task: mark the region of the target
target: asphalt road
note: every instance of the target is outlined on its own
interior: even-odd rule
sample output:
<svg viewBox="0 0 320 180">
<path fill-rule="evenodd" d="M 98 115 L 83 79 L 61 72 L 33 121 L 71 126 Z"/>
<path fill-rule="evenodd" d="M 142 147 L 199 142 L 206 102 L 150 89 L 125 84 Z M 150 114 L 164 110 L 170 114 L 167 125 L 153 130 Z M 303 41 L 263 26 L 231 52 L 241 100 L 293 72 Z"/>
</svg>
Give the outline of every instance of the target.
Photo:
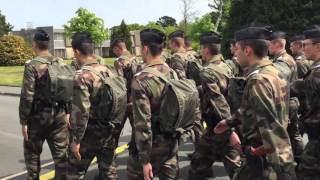
<svg viewBox="0 0 320 180">
<path fill-rule="evenodd" d="M 23 139 L 21 135 L 19 122 L 18 117 L 18 109 L 19 99 L 18 97 L 4 96 L 0 96 L 0 180 L 6 179 L 10 179 L 19 180 L 25 179 L 25 167 L 23 153 Z M 187 143 L 180 148 L 179 157 L 180 175 L 180 179 L 186 179 L 189 166 L 189 159 L 187 158 L 187 154 L 193 152 L 193 146 L 191 143 Z M 54 168 L 52 164 L 51 154 L 46 143 L 44 145 L 43 152 L 41 156 L 41 164 L 45 166 L 42 169 L 41 173 L 42 175 L 50 173 Z M 121 180 L 126 178 L 126 164 L 128 156 L 128 152 L 126 151 L 118 155 L 117 162 L 117 167 L 119 178 Z M 216 163 L 213 167 L 217 180 L 225 180 L 229 179 L 226 175 L 224 168 L 222 163 Z M 126 144 L 130 138 L 131 130 L 130 125 L 127 123 L 125 126 L 122 136 L 120 139 L 120 145 Z M 86 179 L 92 179 L 98 172 L 96 164 L 92 164 L 87 174 Z M 15 177 L 10 178 L 5 178 L 10 175 Z"/>
</svg>

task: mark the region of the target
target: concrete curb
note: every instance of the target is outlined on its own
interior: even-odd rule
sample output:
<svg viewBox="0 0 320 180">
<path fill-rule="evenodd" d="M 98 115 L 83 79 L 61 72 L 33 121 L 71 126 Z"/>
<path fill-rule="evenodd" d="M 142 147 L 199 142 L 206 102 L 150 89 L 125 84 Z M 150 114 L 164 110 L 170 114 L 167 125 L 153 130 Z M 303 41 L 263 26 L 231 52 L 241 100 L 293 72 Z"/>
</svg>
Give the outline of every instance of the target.
<svg viewBox="0 0 320 180">
<path fill-rule="evenodd" d="M 14 93 L 4 92 L 0 92 L 0 95 L 5 96 L 11 96 L 18 97 L 22 94 L 18 93 Z"/>
<path fill-rule="evenodd" d="M 5 96 L 13 96 L 17 97 L 21 95 L 21 87 L 12 86 L 8 86 L 0 85 L 0 95 Z"/>
</svg>

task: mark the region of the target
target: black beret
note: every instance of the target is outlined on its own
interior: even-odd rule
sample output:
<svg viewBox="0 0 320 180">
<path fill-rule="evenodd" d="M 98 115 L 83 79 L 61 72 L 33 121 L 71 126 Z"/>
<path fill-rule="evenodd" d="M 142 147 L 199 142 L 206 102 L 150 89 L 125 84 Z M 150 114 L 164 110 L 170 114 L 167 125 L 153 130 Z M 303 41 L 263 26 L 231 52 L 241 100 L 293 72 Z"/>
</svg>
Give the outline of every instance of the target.
<svg viewBox="0 0 320 180">
<path fill-rule="evenodd" d="M 286 39 L 287 34 L 286 33 L 281 31 L 276 31 L 278 32 L 273 32 L 270 37 L 269 40 L 284 39 Z"/>
<path fill-rule="evenodd" d="M 257 39 L 264 40 L 268 40 L 270 37 L 272 33 L 273 32 L 269 29 L 265 27 L 248 27 L 243 29 L 242 29 L 236 32 L 235 33 L 235 41 L 248 40 L 259 40 Z"/>
<path fill-rule="evenodd" d="M 50 41 L 50 37 L 48 33 L 42 29 L 38 29 L 35 33 L 34 36 L 34 40 L 39 41 Z"/>
<path fill-rule="evenodd" d="M 290 40 L 290 42 L 300 41 L 304 40 L 305 36 L 304 38 L 304 35 L 294 35 Z"/>
<path fill-rule="evenodd" d="M 175 31 L 170 34 L 169 34 L 168 38 L 170 39 L 175 38 L 184 38 L 184 31 L 180 30 L 176 30 L 178 31 Z"/>
<path fill-rule="evenodd" d="M 147 42 L 161 44 L 166 40 L 166 37 L 164 33 L 157 29 L 145 29 L 140 32 L 140 38 L 142 42 Z"/>
<path fill-rule="evenodd" d="M 304 31 L 303 33 L 305 37 L 305 39 L 320 38 L 320 25 L 313 25 L 312 27 Z"/>
<path fill-rule="evenodd" d="M 220 35 L 217 34 L 217 33 L 210 31 L 212 32 L 206 32 L 201 34 L 200 37 L 200 44 L 208 44 L 213 43 L 217 44 L 221 43 L 221 39 Z"/>
</svg>

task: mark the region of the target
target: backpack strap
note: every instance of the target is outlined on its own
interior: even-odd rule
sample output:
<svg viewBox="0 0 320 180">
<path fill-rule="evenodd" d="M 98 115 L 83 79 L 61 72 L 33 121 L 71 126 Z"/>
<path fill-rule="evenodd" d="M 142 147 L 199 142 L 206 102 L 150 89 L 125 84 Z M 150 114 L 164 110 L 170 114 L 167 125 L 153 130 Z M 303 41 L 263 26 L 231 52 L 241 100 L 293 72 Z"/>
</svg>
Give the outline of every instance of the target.
<svg viewBox="0 0 320 180">
<path fill-rule="evenodd" d="M 169 83 L 169 79 L 162 73 L 158 70 L 154 68 L 148 67 L 146 68 L 140 72 L 148 73 L 152 74 L 161 79 L 166 83 Z"/>
<path fill-rule="evenodd" d="M 94 68 L 91 66 L 83 66 L 82 68 L 83 70 L 87 70 L 94 73 L 96 75 L 103 81 L 106 81 L 106 79 L 102 74 L 102 73 L 98 71 Z"/>
</svg>

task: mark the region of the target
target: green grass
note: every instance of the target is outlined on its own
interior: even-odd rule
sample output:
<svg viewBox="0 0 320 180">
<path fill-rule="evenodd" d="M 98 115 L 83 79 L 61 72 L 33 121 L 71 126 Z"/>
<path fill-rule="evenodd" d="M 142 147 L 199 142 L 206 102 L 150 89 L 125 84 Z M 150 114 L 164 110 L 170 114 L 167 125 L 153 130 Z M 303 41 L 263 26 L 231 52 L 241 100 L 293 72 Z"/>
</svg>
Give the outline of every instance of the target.
<svg viewBox="0 0 320 180">
<path fill-rule="evenodd" d="M 0 85 L 9 86 L 21 86 L 23 75 L 24 70 L 24 66 L 1 66 L 0 69 Z M 113 66 L 114 58 L 105 58 L 105 64 Z M 71 62 L 71 60 L 66 60 L 66 61 L 69 65 Z"/>
</svg>

